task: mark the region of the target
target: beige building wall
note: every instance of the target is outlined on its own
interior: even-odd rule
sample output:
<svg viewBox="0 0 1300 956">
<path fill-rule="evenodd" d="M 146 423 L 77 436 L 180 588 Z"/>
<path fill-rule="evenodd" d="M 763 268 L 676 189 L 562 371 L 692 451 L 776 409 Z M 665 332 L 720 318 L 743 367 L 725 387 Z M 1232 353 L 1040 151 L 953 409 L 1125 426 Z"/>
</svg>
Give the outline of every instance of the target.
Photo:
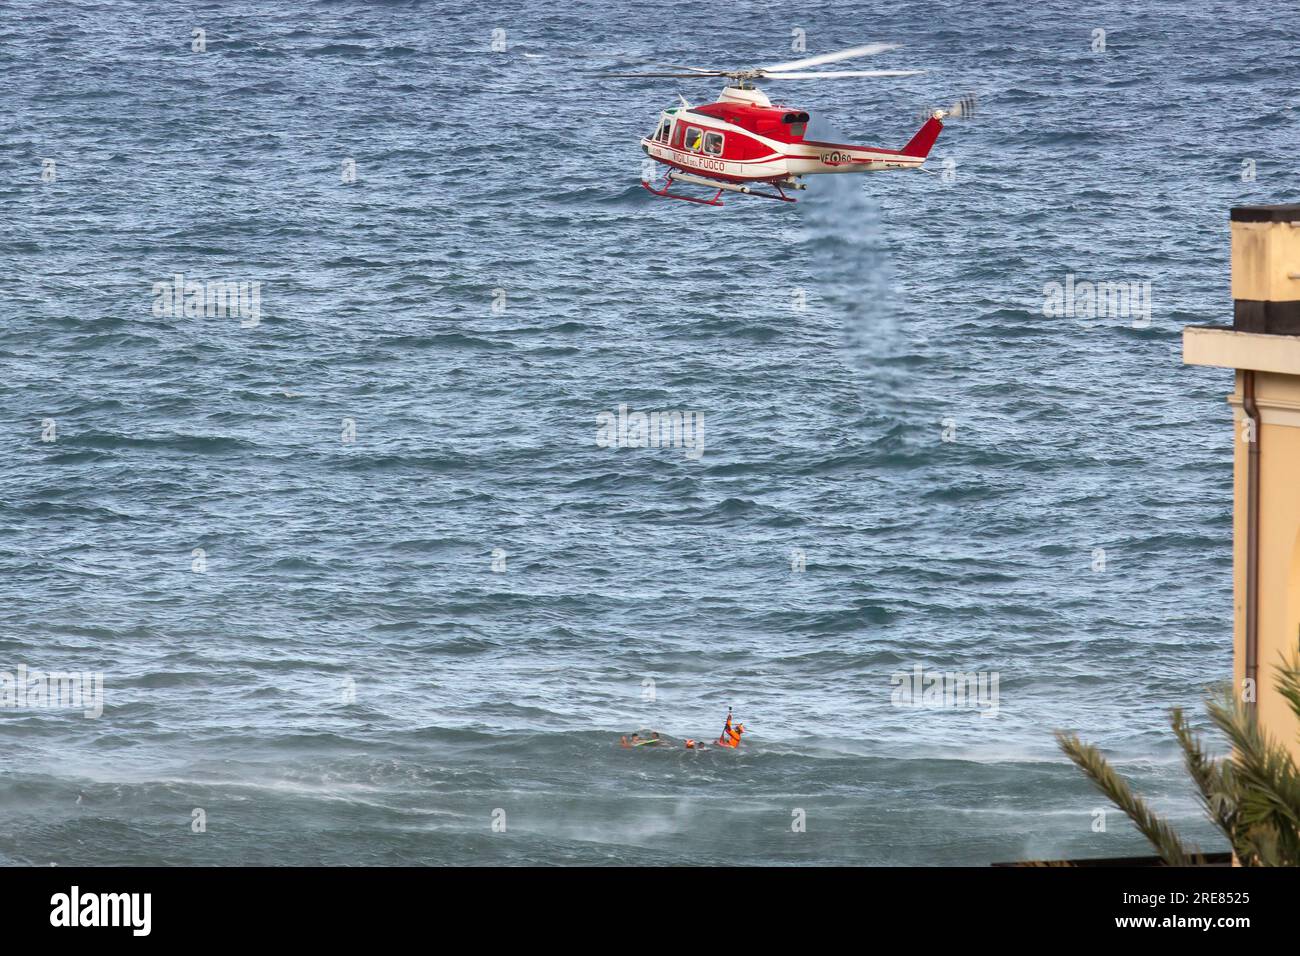
<svg viewBox="0 0 1300 956">
<path fill-rule="evenodd" d="M 1275 666 L 1283 655 L 1292 656 L 1300 645 L 1300 363 L 1293 374 L 1256 372 L 1255 391 L 1260 417 L 1259 621 L 1258 630 L 1258 717 L 1278 742 L 1286 743 L 1300 761 L 1300 730 L 1287 702 L 1275 691 Z M 1229 399 L 1234 411 L 1234 685 L 1240 689 L 1245 676 L 1246 646 L 1245 604 L 1246 594 L 1247 461 L 1249 456 L 1248 419 L 1242 408 L 1242 372 L 1236 372 L 1236 389 Z"/>
<path fill-rule="evenodd" d="M 1184 329 L 1184 362 L 1235 369 L 1235 388 L 1228 400 L 1234 412 L 1234 686 L 1241 701 L 1247 674 L 1250 535 L 1251 460 L 1253 447 L 1258 468 L 1256 680 L 1256 713 L 1263 729 L 1300 760 L 1300 725 L 1285 699 L 1275 689 L 1277 663 L 1295 656 L 1300 648 L 1300 205 L 1237 207 L 1231 213 L 1233 327 L 1188 327 Z M 1246 399 L 1251 387 L 1259 420 L 1257 436 Z"/>
</svg>

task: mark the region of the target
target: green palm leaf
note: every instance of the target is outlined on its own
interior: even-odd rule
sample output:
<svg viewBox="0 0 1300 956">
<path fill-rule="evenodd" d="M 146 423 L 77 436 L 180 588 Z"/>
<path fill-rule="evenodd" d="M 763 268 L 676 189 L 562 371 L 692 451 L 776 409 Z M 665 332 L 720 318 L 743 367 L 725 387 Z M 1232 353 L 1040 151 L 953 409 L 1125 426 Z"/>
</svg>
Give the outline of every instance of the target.
<svg viewBox="0 0 1300 956">
<path fill-rule="evenodd" d="M 1082 743 L 1077 736 L 1057 731 L 1056 738 L 1062 750 L 1089 778 L 1100 791 L 1128 816 L 1137 828 L 1151 843 L 1165 862 L 1172 866 L 1184 866 L 1201 861 L 1198 853 L 1189 853 L 1173 829 L 1150 809 L 1142 799 L 1133 794 L 1126 781 L 1116 773 L 1102 754 L 1095 746 Z"/>
<path fill-rule="evenodd" d="M 1234 750 L 1228 758 L 1214 758 L 1205 751 L 1200 736 L 1194 732 L 1179 707 L 1171 712 L 1172 729 L 1183 753 L 1185 765 L 1210 821 L 1224 834 L 1241 864 L 1252 866 L 1300 866 L 1300 770 L 1288 750 L 1261 730 L 1253 713 L 1234 699 L 1229 689 L 1207 697 L 1206 708 L 1212 723 L 1223 733 Z M 1174 830 L 1135 795 L 1095 746 L 1083 744 L 1076 736 L 1057 731 L 1056 738 L 1063 751 L 1115 805 L 1127 815 L 1170 866 L 1203 862 L 1198 853 L 1186 851 Z M 1279 664 L 1276 688 L 1300 721 L 1300 654 Z"/>
</svg>

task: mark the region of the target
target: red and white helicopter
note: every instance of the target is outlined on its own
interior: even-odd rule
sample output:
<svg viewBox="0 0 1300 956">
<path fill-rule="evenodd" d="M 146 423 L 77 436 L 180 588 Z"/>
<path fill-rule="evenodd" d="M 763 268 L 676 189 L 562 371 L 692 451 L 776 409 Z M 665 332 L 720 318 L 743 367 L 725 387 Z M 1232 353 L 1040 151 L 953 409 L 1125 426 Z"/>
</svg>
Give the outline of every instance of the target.
<svg viewBox="0 0 1300 956">
<path fill-rule="evenodd" d="M 969 115 L 974 109 L 974 97 L 965 97 L 949 109 L 932 110 L 921 128 L 900 151 L 807 139 L 809 113 L 773 103 L 752 81 L 759 80 L 826 79 L 911 76 L 924 70 L 871 70 L 799 72 L 808 68 L 896 49 L 896 44 L 872 44 L 768 66 L 741 70 L 706 70 L 693 67 L 671 67 L 682 72 L 608 73 L 616 77 L 659 77 L 680 78 L 725 77 L 730 81 L 715 103 L 693 107 L 679 94 L 683 106 L 664 110 L 655 132 L 641 140 L 642 150 L 655 161 L 669 167 L 664 187 L 657 189 L 643 179 L 642 185 L 655 195 L 718 207 L 724 190 L 795 203 L 784 189 L 807 189 L 800 177 L 813 174 L 870 172 L 921 167 L 939 135 L 943 118 Z M 717 192 L 707 199 L 669 192 L 674 181 L 716 188 Z M 770 185 L 776 192 L 755 191 L 755 184 Z"/>
</svg>

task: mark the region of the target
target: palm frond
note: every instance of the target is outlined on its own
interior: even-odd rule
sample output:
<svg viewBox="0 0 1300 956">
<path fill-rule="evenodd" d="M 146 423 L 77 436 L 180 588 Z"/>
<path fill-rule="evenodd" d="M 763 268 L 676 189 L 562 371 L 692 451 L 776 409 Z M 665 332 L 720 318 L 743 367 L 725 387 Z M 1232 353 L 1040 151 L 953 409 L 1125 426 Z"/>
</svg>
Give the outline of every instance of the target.
<svg viewBox="0 0 1300 956">
<path fill-rule="evenodd" d="M 1289 659 L 1279 653 L 1282 660 L 1277 667 L 1277 679 L 1275 685 L 1276 689 L 1287 701 L 1295 717 L 1300 721 L 1300 655 L 1295 654 Z"/>
<path fill-rule="evenodd" d="M 1226 836 L 1239 861 L 1246 866 L 1300 866 L 1300 769 L 1286 747 L 1272 739 L 1258 724 L 1254 710 L 1241 704 L 1226 688 L 1206 699 L 1207 714 L 1233 747 L 1227 758 L 1210 757 L 1180 708 L 1171 711 L 1171 723 L 1188 771 L 1211 822 Z M 1186 851 L 1174 830 L 1135 795 L 1095 746 L 1083 744 L 1076 736 L 1057 731 L 1056 738 L 1063 751 L 1115 805 L 1127 815 L 1170 866 L 1204 862 L 1199 853 Z M 1284 657 L 1277 669 L 1276 689 L 1300 721 L 1300 653 L 1288 660 Z"/>
<path fill-rule="evenodd" d="M 1230 774 L 1225 778 L 1223 762 L 1207 755 L 1203 748 L 1201 739 L 1188 724 L 1181 708 L 1174 708 L 1171 713 L 1172 728 L 1183 752 L 1186 769 L 1197 787 L 1202 804 L 1211 820 L 1231 842 L 1235 843 L 1238 806 L 1238 796 L 1232 786 L 1235 781 Z"/>
<path fill-rule="evenodd" d="M 1207 701 L 1207 713 L 1233 746 L 1231 765 L 1240 796 L 1238 812 L 1238 835 L 1245 840 L 1251 831 L 1273 834 L 1266 839 L 1260 838 L 1259 845 L 1275 847 L 1278 858 L 1300 862 L 1300 772 L 1286 749 L 1268 738 L 1251 712 L 1227 696 Z"/>
<path fill-rule="evenodd" d="M 1142 799 L 1133 794 L 1126 781 L 1118 775 L 1095 746 L 1082 743 L 1076 735 L 1057 731 L 1055 736 L 1062 750 L 1109 800 L 1125 813 L 1138 829 L 1148 840 L 1167 864 L 1173 866 L 1186 866 L 1200 861 L 1199 853 L 1188 853 L 1173 829 L 1150 809 Z"/>
</svg>

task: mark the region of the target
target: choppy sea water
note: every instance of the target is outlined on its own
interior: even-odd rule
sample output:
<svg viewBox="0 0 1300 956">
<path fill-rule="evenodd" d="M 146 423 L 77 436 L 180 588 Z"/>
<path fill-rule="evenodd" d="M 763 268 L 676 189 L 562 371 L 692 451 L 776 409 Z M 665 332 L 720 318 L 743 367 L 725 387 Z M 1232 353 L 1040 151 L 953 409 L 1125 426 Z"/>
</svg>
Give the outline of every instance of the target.
<svg viewBox="0 0 1300 956">
<path fill-rule="evenodd" d="M 1181 366 L 1181 326 L 1228 320 L 1228 207 L 1295 199 L 1300 26 L 1264 5 L 983 3 L 806 5 L 322 3 L 18 3 L 0 12 L 3 295 L 0 299 L 0 668 L 102 672 L 103 716 L 39 707 L 0 710 L 0 861 L 12 864 L 769 863 L 951 864 L 1144 852 L 1144 841 L 1115 816 L 1094 833 L 1098 797 L 1055 749 L 1050 731 L 1069 728 L 1100 744 L 1182 829 L 1215 850 L 1168 738 L 1166 714 L 1230 673 L 1230 372 Z M 944 129 L 929 164 L 934 172 L 821 178 L 793 206 L 731 196 L 720 210 L 655 199 L 641 189 L 639 139 L 680 92 L 697 104 L 717 97 L 717 81 L 611 80 L 589 72 L 670 63 L 729 68 L 791 59 L 797 29 L 811 54 L 884 39 L 905 47 L 861 66 L 926 69 L 921 77 L 768 86 L 853 141 L 898 148 L 928 109 L 976 92 L 979 114 Z M 1151 322 L 1044 316 L 1044 286 L 1065 279 L 1151 282 Z M 891 677 L 915 668 L 998 674 L 998 712 L 894 707 Z M 597 417 L 620 408 L 702 415 L 703 449 L 600 447 Z M 156 314 L 154 283 L 186 280 L 260 282 L 257 319 Z M 712 738 L 730 704 L 750 730 L 740 751 L 620 750 L 615 739 L 635 727 Z"/>
</svg>

